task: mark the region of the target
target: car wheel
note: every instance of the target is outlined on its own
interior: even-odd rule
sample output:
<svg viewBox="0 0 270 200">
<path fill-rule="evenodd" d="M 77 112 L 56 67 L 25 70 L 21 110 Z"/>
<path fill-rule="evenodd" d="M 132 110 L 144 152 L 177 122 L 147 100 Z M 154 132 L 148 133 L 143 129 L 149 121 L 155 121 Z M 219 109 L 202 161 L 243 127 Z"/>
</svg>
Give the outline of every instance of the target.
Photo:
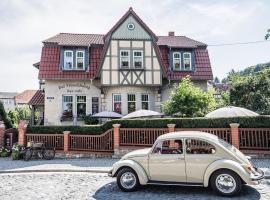
<svg viewBox="0 0 270 200">
<path fill-rule="evenodd" d="M 223 196 L 233 196 L 239 194 L 241 190 L 242 184 L 240 177 L 234 172 L 229 170 L 219 170 L 213 174 L 210 181 L 211 182 L 211 186 L 214 191 Z"/>
<path fill-rule="evenodd" d="M 134 191 L 137 189 L 138 189 L 139 185 L 140 185 L 138 177 L 134 170 L 133 170 L 130 168 L 124 168 L 120 170 L 117 175 L 117 184 L 120 189 L 125 192 L 129 192 Z"/>
</svg>

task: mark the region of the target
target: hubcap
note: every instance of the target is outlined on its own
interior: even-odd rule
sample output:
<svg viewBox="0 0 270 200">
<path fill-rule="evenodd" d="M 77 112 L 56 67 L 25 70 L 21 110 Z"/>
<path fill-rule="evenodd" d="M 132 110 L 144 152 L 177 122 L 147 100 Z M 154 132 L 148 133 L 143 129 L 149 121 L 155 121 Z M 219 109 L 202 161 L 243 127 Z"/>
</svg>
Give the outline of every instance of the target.
<svg viewBox="0 0 270 200">
<path fill-rule="evenodd" d="M 123 187 L 127 189 L 130 189 L 134 187 L 136 183 L 136 178 L 134 174 L 130 172 L 127 172 L 123 173 L 120 179 L 120 182 Z"/>
<path fill-rule="evenodd" d="M 234 178 L 231 175 L 227 174 L 220 174 L 216 179 L 216 185 L 219 190 L 224 193 L 230 193 L 234 191 L 236 187 L 236 183 Z"/>
</svg>

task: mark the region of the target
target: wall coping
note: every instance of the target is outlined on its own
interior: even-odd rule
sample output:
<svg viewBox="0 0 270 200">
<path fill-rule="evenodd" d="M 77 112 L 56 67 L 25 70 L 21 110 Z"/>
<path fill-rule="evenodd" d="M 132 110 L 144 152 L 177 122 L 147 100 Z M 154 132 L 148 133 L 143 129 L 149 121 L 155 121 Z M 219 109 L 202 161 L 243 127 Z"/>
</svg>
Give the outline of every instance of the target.
<svg viewBox="0 0 270 200">
<path fill-rule="evenodd" d="M 113 124 L 112 126 L 115 128 L 120 128 L 121 124 Z"/>
<path fill-rule="evenodd" d="M 238 123 L 231 123 L 230 126 L 232 128 L 238 128 L 240 124 Z"/>
<path fill-rule="evenodd" d="M 176 124 L 167 124 L 168 128 L 175 128 Z"/>
<path fill-rule="evenodd" d="M 72 132 L 70 131 L 63 131 L 63 134 L 70 134 Z"/>
</svg>

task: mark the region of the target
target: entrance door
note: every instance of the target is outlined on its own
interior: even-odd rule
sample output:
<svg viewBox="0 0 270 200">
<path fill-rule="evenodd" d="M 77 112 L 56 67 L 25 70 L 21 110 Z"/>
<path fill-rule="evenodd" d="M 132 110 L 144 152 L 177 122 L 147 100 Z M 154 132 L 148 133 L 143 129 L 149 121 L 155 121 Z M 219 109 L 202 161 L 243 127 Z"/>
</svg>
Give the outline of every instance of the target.
<svg viewBox="0 0 270 200">
<path fill-rule="evenodd" d="M 156 145 L 152 153 L 150 154 L 149 159 L 149 172 L 151 181 L 166 181 L 171 182 L 186 183 L 185 161 L 183 151 L 183 141 L 179 139 L 180 140 L 166 140 L 162 141 Z"/>
</svg>

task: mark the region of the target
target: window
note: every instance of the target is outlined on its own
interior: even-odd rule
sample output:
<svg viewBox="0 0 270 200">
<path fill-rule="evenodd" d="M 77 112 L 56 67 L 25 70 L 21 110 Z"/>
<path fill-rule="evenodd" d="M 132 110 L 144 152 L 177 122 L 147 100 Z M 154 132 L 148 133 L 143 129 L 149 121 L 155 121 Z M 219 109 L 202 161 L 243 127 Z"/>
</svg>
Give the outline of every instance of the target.
<svg viewBox="0 0 270 200">
<path fill-rule="evenodd" d="M 122 104 L 121 98 L 121 94 L 113 94 L 113 111 L 118 113 L 121 114 L 121 102 Z"/>
<path fill-rule="evenodd" d="M 181 68 L 181 54 L 178 52 L 174 52 L 173 55 L 173 69 L 176 70 L 180 70 Z"/>
<path fill-rule="evenodd" d="M 149 95 L 147 94 L 142 94 L 141 97 L 142 109 L 148 110 L 149 108 Z"/>
<path fill-rule="evenodd" d="M 133 53 L 133 64 L 134 68 L 143 68 L 143 51 L 139 50 L 141 51 L 137 50 L 134 50 Z"/>
<path fill-rule="evenodd" d="M 92 97 L 92 114 L 95 114 L 99 112 L 99 98 L 97 97 Z"/>
<path fill-rule="evenodd" d="M 73 69 L 73 51 L 64 51 L 64 69 Z"/>
<path fill-rule="evenodd" d="M 207 142 L 201 140 L 193 139 L 187 139 L 186 142 L 186 150 L 187 154 L 214 154 L 216 152 L 215 147 Z"/>
<path fill-rule="evenodd" d="M 184 70 L 191 70 L 191 53 L 187 53 L 187 52 L 183 54 L 184 60 Z"/>
<path fill-rule="evenodd" d="M 136 109 L 136 98 L 135 94 L 128 94 L 127 98 L 128 96 L 128 102 L 127 100 L 128 106 L 128 113 L 134 112 Z"/>
<path fill-rule="evenodd" d="M 81 119 L 85 117 L 86 115 L 86 96 L 77 96 L 77 118 L 80 118 Z"/>
<path fill-rule="evenodd" d="M 84 69 L 84 53 L 85 55 L 84 51 L 76 51 L 76 68 L 79 69 Z"/>
<path fill-rule="evenodd" d="M 73 116 L 73 96 L 63 96 L 63 117 L 66 118 L 72 118 Z"/>
<path fill-rule="evenodd" d="M 182 140 L 176 140 L 170 139 L 172 140 L 166 140 L 158 143 L 155 147 L 152 153 L 155 154 L 183 154 L 183 145 Z"/>
<path fill-rule="evenodd" d="M 120 58 L 121 68 L 129 68 L 130 66 L 130 51 L 128 50 L 121 50 L 120 53 Z"/>
</svg>

